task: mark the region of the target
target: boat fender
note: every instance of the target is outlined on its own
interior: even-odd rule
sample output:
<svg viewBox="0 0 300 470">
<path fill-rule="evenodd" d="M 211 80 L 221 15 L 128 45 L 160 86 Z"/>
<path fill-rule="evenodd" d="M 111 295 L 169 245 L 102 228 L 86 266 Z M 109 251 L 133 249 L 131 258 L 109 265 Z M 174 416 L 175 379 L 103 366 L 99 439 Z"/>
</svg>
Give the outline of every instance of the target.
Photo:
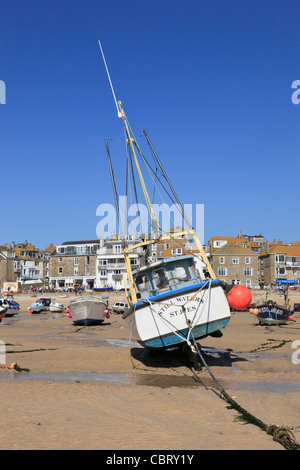
<svg viewBox="0 0 300 470">
<path fill-rule="evenodd" d="M 293 315 L 289 315 L 288 318 L 288 319 L 292 321 L 293 319 L 294 321 L 294 316 Z"/>
<path fill-rule="evenodd" d="M 245 286 L 237 284 L 227 293 L 226 297 L 230 307 L 236 310 L 243 310 L 251 304 L 252 296 L 251 291 Z"/>
</svg>

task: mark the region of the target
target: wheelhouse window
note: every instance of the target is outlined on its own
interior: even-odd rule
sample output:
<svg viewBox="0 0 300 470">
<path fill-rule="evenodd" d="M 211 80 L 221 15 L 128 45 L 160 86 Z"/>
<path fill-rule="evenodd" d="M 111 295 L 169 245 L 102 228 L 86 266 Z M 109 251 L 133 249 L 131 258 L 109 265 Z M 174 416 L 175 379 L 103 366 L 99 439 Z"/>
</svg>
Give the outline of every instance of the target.
<svg viewBox="0 0 300 470">
<path fill-rule="evenodd" d="M 159 289 L 163 287 L 167 284 L 168 279 L 167 272 L 165 268 L 159 268 L 155 270 L 153 270 L 152 277 L 156 287 Z"/>
<path fill-rule="evenodd" d="M 135 282 L 138 289 L 140 293 L 142 293 L 148 291 L 150 288 L 150 283 L 148 277 L 145 273 L 142 273 L 138 275 Z"/>
<path fill-rule="evenodd" d="M 180 265 L 176 265 L 174 268 L 174 278 L 180 281 L 185 281 L 191 279 L 191 276 L 189 270 L 187 266 Z"/>
</svg>

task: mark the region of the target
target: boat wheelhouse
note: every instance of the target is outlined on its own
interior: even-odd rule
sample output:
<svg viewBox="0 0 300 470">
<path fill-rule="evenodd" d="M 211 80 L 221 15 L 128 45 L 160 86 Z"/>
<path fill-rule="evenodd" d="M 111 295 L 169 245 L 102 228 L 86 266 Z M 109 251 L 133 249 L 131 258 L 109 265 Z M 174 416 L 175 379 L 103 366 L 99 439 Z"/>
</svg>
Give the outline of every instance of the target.
<svg viewBox="0 0 300 470">
<path fill-rule="evenodd" d="M 195 269 L 194 257 L 190 255 L 167 258 L 160 261 L 154 262 L 148 265 L 143 266 L 140 270 L 133 272 L 134 283 L 136 287 L 137 297 L 149 298 L 153 300 L 160 296 L 165 297 L 189 290 L 190 288 L 194 288 L 201 280 L 199 272 Z"/>
</svg>

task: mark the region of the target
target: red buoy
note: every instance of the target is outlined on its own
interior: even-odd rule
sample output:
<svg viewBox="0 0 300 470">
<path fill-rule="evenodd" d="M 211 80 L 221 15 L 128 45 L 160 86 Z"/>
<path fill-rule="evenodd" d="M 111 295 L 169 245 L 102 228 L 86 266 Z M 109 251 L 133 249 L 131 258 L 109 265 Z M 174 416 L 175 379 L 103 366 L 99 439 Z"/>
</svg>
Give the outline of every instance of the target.
<svg viewBox="0 0 300 470">
<path fill-rule="evenodd" d="M 252 297 L 251 291 L 246 287 L 242 285 L 237 284 L 230 290 L 226 296 L 228 302 L 230 307 L 236 310 L 242 310 L 246 308 L 251 303 Z"/>
</svg>

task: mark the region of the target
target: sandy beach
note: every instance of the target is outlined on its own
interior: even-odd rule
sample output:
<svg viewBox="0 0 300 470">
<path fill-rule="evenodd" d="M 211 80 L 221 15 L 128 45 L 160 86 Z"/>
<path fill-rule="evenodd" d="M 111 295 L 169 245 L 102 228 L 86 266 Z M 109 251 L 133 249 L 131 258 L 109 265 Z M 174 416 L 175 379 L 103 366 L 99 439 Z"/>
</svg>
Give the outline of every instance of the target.
<svg viewBox="0 0 300 470">
<path fill-rule="evenodd" d="M 39 315 L 28 315 L 27 308 L 35 299 L 29 294 L 15 294 L 14 299 L 21 304 L 21 312 L 13 317 L 5 317 L 0 325 L 0 339 L 5 345 L 6 364 L 18 363 L 21 368 L 31 369 L 29 373 L 0 369 L 1 393 L 0 449 L 11 449 L 128 450 L 283 450 L 282 446 L 256 426 L 234 421 L 238 415 L 219 394 L 216 386 L 205 368 L 200 371 L 194 371 L 176 349 L 154 356 L 130 339 L 129 331 L 121 315 L 113 314 L 103 325 L 84 327 L 74 326 L 64 313 L 47 312 Z M 292 361 L 292 354 L 300 359 L 293 343 L 300 339 L 300 313 L 295 313 L 294 320 L 283 326 L 260 326 L 256 317 L 245 311 L 234 312 L 222 338 L 205 338 L 201 343 L 203 354 L 213 374 L 235 401 L 265 423 L 295 427 L 295 439 L 300 442 L 300 432 L 296 431 L 300 423 L 299 375 L 300 365 Z M 56 292 L 50 296 L 67 306 L 74 294 L 67 298 Z M 300 302 L 300 293 L 290 292 L 291 303 Z M 284 298 L 274 294 L 268 297 L 282 303 Z M 113 293 L 110 297 L 110 306 L 120 297 Z M 265 293 L 253 292 L 253 302 Z"/>
</svg>

